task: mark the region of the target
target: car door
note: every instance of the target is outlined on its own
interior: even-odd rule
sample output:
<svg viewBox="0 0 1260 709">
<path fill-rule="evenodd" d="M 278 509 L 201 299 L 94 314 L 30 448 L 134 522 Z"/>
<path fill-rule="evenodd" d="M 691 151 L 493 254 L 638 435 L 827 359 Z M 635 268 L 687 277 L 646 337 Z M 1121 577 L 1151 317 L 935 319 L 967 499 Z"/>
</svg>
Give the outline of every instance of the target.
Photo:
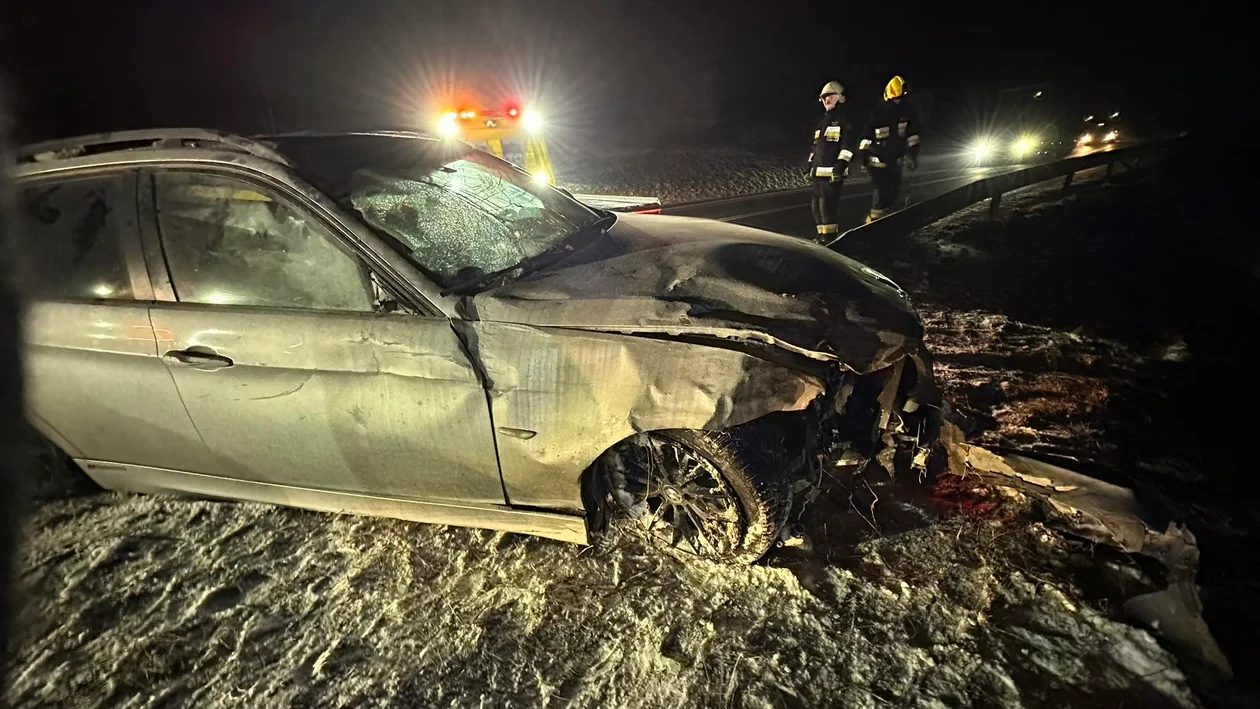
<svg viewBox="0 0 1260 709">
<path fill-rule="evenodd" d="M 28 415 L 37 427 L 79 461 L 185 470 L 205 465 L 210 458 L 183 406 L 172 377 L 159 355 L 148 311 L 153 295 L 143 259 L 137 221 L 136 170 L 113 170 L 32 179 L 21 184 L 18 243 L 27 264 L 24 287 L 30 300 L 25 327 L 25 357 Z M 111 465 L 84 465 L 87 472 L 110 485 L 127 486 L 127 479 L 104 481 L 97 474 Z"/>
<path fill-rule="evenodd" d="M 171 297 L 151 311 L 159 347 L 199 433 L 215 458 L 214 468 L 202 472 L 268 484 L 392 497 L 503 505 L 504 499 L 485 390 L 446 317 L 380 312 L 378 287 L 359 256 L 345 244 L 337 226 L 323 220 L 284 187 L 214 171 L 154 170 L 146 176 L 152 191 L 156 234 L 169 271 Z"/>
</svg>

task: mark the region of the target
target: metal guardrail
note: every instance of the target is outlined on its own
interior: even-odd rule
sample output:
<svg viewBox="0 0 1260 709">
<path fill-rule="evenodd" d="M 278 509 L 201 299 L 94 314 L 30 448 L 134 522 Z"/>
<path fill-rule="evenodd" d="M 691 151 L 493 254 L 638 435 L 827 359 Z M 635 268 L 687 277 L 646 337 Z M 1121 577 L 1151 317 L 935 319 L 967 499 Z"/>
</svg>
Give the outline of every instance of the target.
<svg viewBox="0 0 1260 709">
<path fill-rule="evenodd" d="M 1064 190 L 1069 189 L 1075 172 L 1107 166 L 1107 176 L 1111 175 L 1116 163 L 1122 163 L 1163 153 L 1183 145 L 1184 135 L 1128 147 L 1064 158 L 1056 161 L 982 179 L 909 206 L 873 222 L 846 231 L 827 244 L 828 248 L 842 252 L 902 236 L 986 199 L 990 200 L 990 213 L 995 215 L 1000 207 L 1001 197 L 1004 193 L 1059 177 L 1064 177 Z"/>
</svg>

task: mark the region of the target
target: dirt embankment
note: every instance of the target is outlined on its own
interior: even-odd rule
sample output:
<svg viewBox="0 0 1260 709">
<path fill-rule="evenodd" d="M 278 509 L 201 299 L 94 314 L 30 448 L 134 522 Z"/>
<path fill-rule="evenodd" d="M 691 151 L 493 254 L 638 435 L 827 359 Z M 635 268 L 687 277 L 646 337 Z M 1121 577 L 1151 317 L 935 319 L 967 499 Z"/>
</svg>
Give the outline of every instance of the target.
<svg viewBox="0 0 1260 709">
<path fill-rule="evenodd" d="M 983 205 L 919 232 L 910 242 L 872 258 L 873 263 L 910 289 L 925 317 L 928 341 L 937 357 L 937 372 L 949 399 L 964 417 L 970 440 L 993 447 L 1013 447 L 1068 458 L 1067 466 L 1135 489 L 1142 500 L 1166 517 L 1187 522 L 1203 550 L 1200 580 L 1208 618 L 1227 653 L 1246 658 L 1260 618 L 1252 599 L 1260 596 L 1260 515 L 1252 503 L 1260 488 L 1250 470 L 1253 458 L 1244 411 L 1260 394 L 1249 343 L 1252 324 L 1260 321 L 1260 250 L 1243 210 L 1202 208 L 1239 203 L 1254 184 L 1235 184 L 1219 195 L 1173 163 L 1118 175 L 1110 184 L 1094 176 L 1065 198 L 1051 185 L 1019 192 L 996 221 L 983 218 Z"/>
</svg>

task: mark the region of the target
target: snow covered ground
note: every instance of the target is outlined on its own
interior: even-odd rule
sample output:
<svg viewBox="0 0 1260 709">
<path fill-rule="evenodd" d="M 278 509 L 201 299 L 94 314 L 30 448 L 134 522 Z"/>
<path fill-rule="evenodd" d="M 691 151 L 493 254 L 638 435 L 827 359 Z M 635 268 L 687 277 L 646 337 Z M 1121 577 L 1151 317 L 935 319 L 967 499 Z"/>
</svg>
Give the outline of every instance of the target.
<svg viewBox="0 0 1260 709">
<path fill-rule="evenodd" d="M 962 520 L 866 543 L 854 551 L 854 565 L 813 565 L 809 574 L 773 567 L 743 568 L 680 562 L 613 540 L 594 550 L 511 535 L 217 502 L 102 495 L 43 505 L 30 522 L 31 542 L 20 564 L 28 595 L 10 697 L 16 705 L 99 706 L 662 707 L 1042 706 L 1047 700 L 1076 706 L 1092 698 L 1130 698 L 1142 706 L 1196 706 L 1175 661 L 1149 634 L 1120 623 L 1079 601 L 1070 585 L 1020 568 L 1030 546 L 1043 555 L 1065 554 L 1063 542 L 1047 531 Z"/>
<path fill-rule="evenodd" d="M 1200 706 L 1177 662 L 1152 634 L 1125 623 L 1085 582 L 1100 568 L 1125 573 L 1091 548 L 1042 526 L 1024 503 L 967 492 L 980 497 L 973 511 L 896 528 L 886 524 L 900 504 L 887 498 L 875 509 L 882 533 L 860 542 L 744 569 L 684 562 L 646 551 L 614 533 L 591 549 L 512 535 L 229 503 L 104 494 L 42 504 L 33 511 L 19 568 L 23 586 L 19 635 L 11 652 L 9 701 L 18 706 L 741 707 L 981 707 Z M 1136 342 L 1081 315 L 1100 302 L 1047 298 L 1067 283 L 1046 277 L 1038 294 L 1015 293 L 1028 274 L 1009 268 L 1017 239 L 1030 269 L 1053 248 L 1038 235 L 1098 218 L 1100 199 L 1062 200 L 1036 189 L 996 226 L 972 214 L 923 231 L 883 267 L 919 297 L 944 386 L 969 421 L 972 441 L 1020 444 L 1076 454 L 1123 449 L 1131 442 L 1131 407 L 1113 406 L 1114 399 L 1156 391 L 1184 353 L 1175 334 L 1152 342 Z M 1148 424 L 1159 419 L 1158 399 L 1139 399 Z M 1073 280 L 1098 277 L 1077 260 Z M 977 281 L 989 269 L 1012 276 Z M 1172 452 L 1146 451 L 1157 460 L 1172 460 Z"/>
</svg>

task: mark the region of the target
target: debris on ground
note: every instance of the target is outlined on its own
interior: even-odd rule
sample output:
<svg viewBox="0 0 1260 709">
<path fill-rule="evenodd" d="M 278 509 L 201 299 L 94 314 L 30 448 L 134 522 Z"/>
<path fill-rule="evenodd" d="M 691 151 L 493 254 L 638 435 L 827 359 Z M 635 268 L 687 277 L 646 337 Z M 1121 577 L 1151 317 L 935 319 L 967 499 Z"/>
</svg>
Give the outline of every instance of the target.
<svg viewBox="0 0 1260 709">
<path fill-rule="evenodd" d="M 1219 684 L 1233 679 L 1233 671 L 1202 616 L 1203 606 L 1196 583 L 1200 553 L 1195 539 L 1188 529 L 1174 521 L 1159 520 L 1141 505 L 1133 491 L 1043 461 L 1015 454 L 999 455 L 985 449 L 961 442 L 963 437 L 957 427 L 947 424 L 942 438 L 948 450 L 950 473 L 958 475 L 978 474 L 991 484 L 1008 487 L 1048 503 L 1044 512 L 1052 526 L 1068 534 L 1098 544 L 1108 545 L 1123 553 L 1144 556 L 1162 567 L 1162 588 L 1133 595 L 1123 600 L 1123 608 L 1130 619 L 1141 623 L 1171 643 L 1191 664 L 1209 674 L 1204 680 Z"/>
</svg>

